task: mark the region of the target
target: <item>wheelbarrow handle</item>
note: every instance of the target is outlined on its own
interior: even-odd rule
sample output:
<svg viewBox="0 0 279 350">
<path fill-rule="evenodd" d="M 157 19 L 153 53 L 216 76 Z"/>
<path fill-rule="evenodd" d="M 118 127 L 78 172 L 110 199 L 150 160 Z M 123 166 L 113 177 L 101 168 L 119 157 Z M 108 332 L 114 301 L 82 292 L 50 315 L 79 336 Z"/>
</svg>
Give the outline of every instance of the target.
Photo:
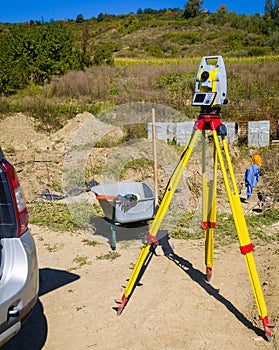
<svg viewBox="0 0 279 350">
<path fill-rule="evenodd" d="M 117 198 L 117 196 L 103 195 L 97 195 L 96 198 L 98 200 L 113 200 Z"/>
</svg>

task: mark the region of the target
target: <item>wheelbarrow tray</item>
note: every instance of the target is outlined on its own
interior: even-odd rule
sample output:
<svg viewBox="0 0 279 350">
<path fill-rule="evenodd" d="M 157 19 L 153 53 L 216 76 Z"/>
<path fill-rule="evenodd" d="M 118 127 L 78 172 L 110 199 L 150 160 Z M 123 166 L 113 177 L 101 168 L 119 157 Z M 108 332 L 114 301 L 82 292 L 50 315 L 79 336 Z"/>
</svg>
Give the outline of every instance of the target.
<svg viewBox="0 0 279 350">
<path fill-rule="evenodd" d="M 142 182 L 118 182 L 116 183 L 104 184 L 91 187 L 91 191 L 95 194 L 104 213 L 107 218 L 117 223 L 123 224 L 142 221 L 146 221 L 153 218 L 154 214 L 154 194 L 152 189 L 146 184 Z M 119 200 L 119 196 L 123 197 L 128 194 L 139 194 L 141 198 L 130 206 L 123 206 L 123 203 Z"/>
</svg>

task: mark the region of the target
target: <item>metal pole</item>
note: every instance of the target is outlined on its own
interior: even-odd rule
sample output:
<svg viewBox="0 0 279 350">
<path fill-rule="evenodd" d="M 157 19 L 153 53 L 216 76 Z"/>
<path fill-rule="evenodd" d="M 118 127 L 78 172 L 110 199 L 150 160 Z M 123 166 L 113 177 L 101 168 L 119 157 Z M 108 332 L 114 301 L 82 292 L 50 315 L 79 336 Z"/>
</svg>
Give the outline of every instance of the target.
<svg viewBox="0 0 279 350">
<path fill-rule="evenodd" d="M 156 129 L 155 114 L 155 110 L 156 109 L 152 108 L 152 135 L 153 151 L 154 169 L 154 199 L 155 211 L 157 210 L 158 206 L 158 172 L 157 159 L 156 140 Z"/>
</svg>

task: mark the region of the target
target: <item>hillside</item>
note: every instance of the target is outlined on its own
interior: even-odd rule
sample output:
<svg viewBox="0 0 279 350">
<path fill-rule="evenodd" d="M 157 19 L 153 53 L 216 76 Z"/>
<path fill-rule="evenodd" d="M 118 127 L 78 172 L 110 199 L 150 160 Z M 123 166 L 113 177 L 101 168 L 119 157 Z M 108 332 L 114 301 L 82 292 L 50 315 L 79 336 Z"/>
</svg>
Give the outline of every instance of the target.
<svg viewBox="0 0 279 350">
<path fill-rule="evenodd" d="M 38 119 L 38 126 L 47 131 L 60 128 L 78 112 L 90 111 L 94 115 L 104 109 L 115 105 L 143 100 L 168 105 L 190 116 L 194 114 L 191 104 L 196 71 L 202 56 L 220 55 L 224 57 L 228 72 L 228 95 L 230 104 L 224 108 L 224 118 L 237 120 L 258 119 L 271 119 L 276 121 L 279 115 L 278 82 L 278 63 L 279 43 L 278 18 L 267 13 L 263 17 L 257 14 L 248 16 L 225 12 L 207 13 L 199 12 L 193 17 L 185 18 L 183 10 L 175 9 L 153 11 L 149 9 L 135 14 L 116 15 L 101 14 L 96 18 L 71 20 L 46 23 L 35 21 L 18 24 L 0 24 L 0 103 L 0 114 L 22 112 Z"/>
<path fill-rule="evenodd" d="M 237 57 L 266 55 L 278 53 L 278 22 L 258 15 L 242 16 L 231 13 L 215 13 L 211 14 L 201 13 L 195 17 L 186 19 L 183 16 L 183 11 L 167 11 L 152 14 L 133 14 L 118 16 L 104 15 L 96 19 L 90 19 L 78 24 L 71 24 L 76 34 L 80 33 L 80 41 L 85 38 L 82 34 L 87 33 L 88 44 L 94 45 L 98 44 L 102 45 L 107 44 L 113 48 L 115 57 L 193 57 L 214 54 Z"/>
</svg>

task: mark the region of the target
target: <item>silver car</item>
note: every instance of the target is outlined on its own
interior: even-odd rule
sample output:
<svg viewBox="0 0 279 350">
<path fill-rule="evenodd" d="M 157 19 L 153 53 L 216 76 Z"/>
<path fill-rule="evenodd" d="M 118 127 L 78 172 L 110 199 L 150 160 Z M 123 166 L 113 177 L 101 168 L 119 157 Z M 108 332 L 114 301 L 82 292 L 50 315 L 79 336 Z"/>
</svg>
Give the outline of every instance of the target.
<svg viewBox="0 0 279 350">
<path fill-rule="evenodd" d="M 0 147 L 0 347 L 4 344 L 20 330 L 23 323 L 29 315 L 37 301 L 39 285 L 39 274 L 36 250 L 33 238 L 28 227 L 28 214 L 22 190 L 15 169 L 5 158 Z"/>
</svg>

